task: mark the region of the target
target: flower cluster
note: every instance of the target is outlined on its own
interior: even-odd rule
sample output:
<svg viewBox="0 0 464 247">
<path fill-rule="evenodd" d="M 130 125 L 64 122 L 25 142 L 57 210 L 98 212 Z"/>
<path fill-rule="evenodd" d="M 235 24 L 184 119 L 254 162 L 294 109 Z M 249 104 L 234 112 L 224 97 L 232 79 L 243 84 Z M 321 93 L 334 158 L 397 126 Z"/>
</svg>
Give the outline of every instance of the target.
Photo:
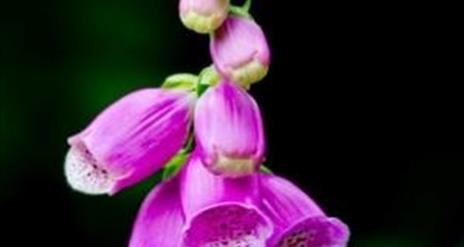
<svg viewBox="0 0 464 247">
<path fill-rule="evenodd" d="M 267 73 L 270 61 L 270 51 L 263 31 L 248 13 L 250 0 L 242 7 L 232 6 L 228 0 L 181 0 L 179 5 L 180 17 L 186 27 L 199 33 L 211 34 L 210 51 L 214 66 L 208 67 L 198 75 L 178 74 L 168 77 L 161 88 L 140 89 L 122 98 L 100 113 L 88 127 L 68 140 L 70 146 L 65 163 L 65 175 L 70 186 L 77 191 L 93 195 L 106 194 L 112 195 L 145 179 L 162 169 L 164 173 L 163 181 L 157 185 L 144 201 L 135 223 L 129 247 L 211 247 L 215 246 L 240 247 L 244 246 L 263 247 L 286 247 L 295 246 L 318 247 L 345 247 L 349 237 L 348 227 L 337 218 L 329 217 L 310 197 L 289 181 L 262 169 L 265 152 L 265 138 L 260 110 L 257 103 L 247 91 L 252 84 L 264 78 Z"/>
</svg>

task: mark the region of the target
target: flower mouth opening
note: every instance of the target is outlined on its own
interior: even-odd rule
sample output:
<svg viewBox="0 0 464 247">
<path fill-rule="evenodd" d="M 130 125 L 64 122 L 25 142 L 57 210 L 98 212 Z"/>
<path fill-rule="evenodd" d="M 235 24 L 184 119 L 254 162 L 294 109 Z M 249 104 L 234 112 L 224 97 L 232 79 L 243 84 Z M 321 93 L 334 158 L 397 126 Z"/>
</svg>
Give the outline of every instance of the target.
<svg viewBox="0 0 464 247">
<path fill-rule="evenodd" d="M 199 212 L 190 221 L 185 229 L 183 238 L 184 246 L 189 247 L 255 247 L 264 246 L 267 239 L 272 231 L 271 225 L 266 217 L 256 208 L 236 203 L 227 203 L 219 205 L 215 205 Z"/>
<path fill-rule="evenodd" d="M 71 147 L 66 156 L 65 163 L 65 174 L 69 185 L 75 190 L 88 194 L 97 195 L 110 193 L 116 182 L 105 168 L 101 167 L 92 154 L 82 143 L 78 143 L 78 145 Z"/>
<path fill-rule="evenodd" d="M 285 230 L 278 239 L 276 247 L 292 247 L 296 246 L 301 247 L 346 247 L 349 236 L 349 231 L 346 225 L 336 218 L 330 218 L 323 216 L 316 217 L 309 217 L 304 219 Z"/>
</svg>

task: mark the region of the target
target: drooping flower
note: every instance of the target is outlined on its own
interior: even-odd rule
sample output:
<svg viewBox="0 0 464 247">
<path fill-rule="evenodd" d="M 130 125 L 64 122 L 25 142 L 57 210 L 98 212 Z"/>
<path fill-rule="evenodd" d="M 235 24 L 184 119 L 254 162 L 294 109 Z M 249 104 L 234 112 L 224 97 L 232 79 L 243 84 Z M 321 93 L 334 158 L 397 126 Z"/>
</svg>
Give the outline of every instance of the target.
<svg viewBox="0 0 464 247">
<path fill-rule="evenodd" d="M 272 221 L 275 229 L 273 235 L 268 242 L 267 246 L 274 247 L 304 246 L 317 247 L 346 247 L 349 237 L 349 230 L 347 226 L 337 218 L 328 217 L 313 200 L 297 187 L 290 182 L 282 178 L 272 175 L 263 175 L 261 177 L 261 189 L 263 204 L 263 210 Z"/>
<path fill-rule="evenodd" d="M 220 28 L 216 30 L 213 37 L 210 42 L 210 51 L 214 64 L 218 70 L 224 77 L 240 84 L 246 88 L 251 84 L 264 78 L 268 71 L 270 60 L 270 52 L 266 38 L 260 26 L 252 20 L 248 18 L 229 16 Z"/>
<path fill-rule="evenodd" d="M 216 86 L 209 88 L 198 101 L 195 109 L 194 118 L 196 144 L 198 145 L 202 159 L 208 169 L 214 173 L 229 177 L 238 177 L 251 174 L 256 171 L 263 160 L 265 148 L 264 131 L 260 111 L 258 106 L 252 97 L 243 89 L 233 83 L 226 81 L 222 81 Z"/>
<path fill-rule="evenodd" d="M 212 32 L 220 26 L 226 18 L 228 13 L 229 4 L 229 0 L 180 0 L 179 7 L 180 17 L 182 22 L 184 26 L 199 33 L 208 33 Z"/>
<path fill-rule="evenodd" d="M 195 96 L 186 91 L 157 89 L 144 89 L 132 93 L 119 100 L 105 110 L 82 132 L 72 137 L 68 141 L 71 146 L 65 161 L 65 172 L 69 185 L 78 191 L 90 194 L 113 194 L 124 188 L 137 183 L 159 169 L 176 154 L 183 145 L 188 135 Z"/>
<path fill-rule="evenodd" d="M 272 232 L 272 226 L 270 220 L 259 210 L 259 185 L 257 176 L 233 179 L 217 176 L 209 172 L 201 163 L 197 153 L 193 153 L 189 161 L 183 168 L 180 174 L 171 180 L 165 181 L 155 187 L 145 200 L 139 212 L 134 225 L 129 247 L 192 247 L 215 246 L 243 246 L 264 247 Z"/>
<path fill-rule="evenodd" d="M 259 195 L 258 176 L 252 176 L 237 178 L 227 178 L 210 173 L 203 165 L 199 157 L 194 153 L 190 161 L 181 173 L 181 193 L 182 203 L 186 220 L 182 242 L 184 247 L 221 246 L 265 246 L 266 241 L 272 233 L 272 226 L 267 218 L 256 205 L 258 205 Z"/>
</svg>

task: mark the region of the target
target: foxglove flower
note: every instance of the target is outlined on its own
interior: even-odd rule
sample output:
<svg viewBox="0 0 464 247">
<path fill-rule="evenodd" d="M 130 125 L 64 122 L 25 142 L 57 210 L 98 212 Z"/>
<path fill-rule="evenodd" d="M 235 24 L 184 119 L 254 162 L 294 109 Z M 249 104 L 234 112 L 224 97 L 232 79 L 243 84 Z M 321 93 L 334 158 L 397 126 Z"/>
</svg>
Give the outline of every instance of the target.
<svg viewBox="0 0 464 247">
<path fill-rule="evenodd" d="M 272 227 L 270 221 L 258 208 L 258 183 L 257 176 L 252 176 L 247 178 L 229 179 L 211 174 L 202 164 L 196 153 L 194 153 L 188 163 L 181 172 L 180 176 L 175 177 L 156 186 L 143 203 L 135 222 L 129 246 L 134 247 L 181 247 L 224 246 L 265 246 L 266 241 L 272 233 Z"/>
<path fill-rule="evenodd" d="M 226 20 L 222 26 L 215 32 L 210 44 L 210 51 L 212 58 L 217 70 L 226 78 L 238 83 L 247 88 L 250 84 L 258 81 L 264 78 L 267 73 L 270 62 L 270 53 L 266 38 L 260 26 L 252 20 L 247 18 L 230 16 Z"/>
<path fill-rule="evenodd" d="M 182 22 L 186 27 L 199 33 L 209 33 L 213 31 L 219 27 L 227 17 L 229 5 L 229 0 L 180 0 L 179 7 L 180 17 Z"/>
<path fill-rule="evenodd" d="M 198 101 L 195 110 L 195 114 L 194 118 L 196 142 L 200 150 L 200 154 L 203 161 L 210 171 L 214 173 L 229 177 L 238 177 L 251 174 L 256 171 L 263 159 L 265 144 L 261 115 L 258 106 L 252 97 L 244 90 L 235 84 L 228 81 L 222 81 L 216 86 L 209 88 Z"/>
<path fill-rule="evenodd" d="M 70 186 L 78 191 L 90 194 L 113 194 L 124 188 L 139 182 L 160 168 L 175 155 L 185 142 L 189 131 L 190 117 L 195 97 L 186 91 L 155 89 L 144 89 L 132 93 L 124 97 L 106 109 L 82 132 L 72 137 L 68 141 L 71 146 L 65 161 L 65 173 Z"/>
<path fill-rule="evenodd" d="M 261 177 L 261 190 L 263 201 L 263 210 L 272 221 L 274 225 L 275 230 L 272 237 L 268 242 L 268 246 L 273 247 L 305 246 L 318 247 L 346 247 L 349 236 L 349 230 L 347 226 L 337 218 L 328 217 L 312 199 L 290 182 L 282 178 L 272 175 L 262 175 Z"/>
<path fill-rule="evenodd" d="M 184 168 L 181 174 L 181 196 L 186 222 L 182 242 L 184 247 L 221 246 L 265 246 L 266 241 L 272 233 L 272 226 L 269 220 L 260 210 L 257 205 L 259 198 L 259 191 L 258 176 L 253 176 L 238 178 L 226 178 L 212 174 L 204 167 L 198 156 L 194 153 L 190 161 Z"/>
</svg>

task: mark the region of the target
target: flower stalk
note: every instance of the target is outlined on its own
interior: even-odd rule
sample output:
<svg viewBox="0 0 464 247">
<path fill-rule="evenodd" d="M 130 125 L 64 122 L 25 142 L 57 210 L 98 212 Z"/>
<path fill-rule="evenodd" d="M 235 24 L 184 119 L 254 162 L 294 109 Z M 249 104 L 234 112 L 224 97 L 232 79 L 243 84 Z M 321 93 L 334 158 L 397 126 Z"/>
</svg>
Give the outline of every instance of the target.
<svg viewBox="0 0 464 247">
<path fill-rule="evenodd" d="M 339 219 L 331 216 L 312 198 L 287 179 L 280 177 L 264 165 L 266 150 L 266 139 L 261 110 L 249 90 L 253 84 L 266 78 L 270 65 L 271 54 L 265 33 L 259 24 L 252 18 L 250 11 L 252 0 L 246 0 L 242 6 L 230 5 L 230 0 L 179 0 L 179 16 L 185 27 L 196 32 L 210 35 L 210 52 L 212 63 L 197 74 L 179 73 L 167 77 L 160 88 L 141 89 L 123 97 L 104 110 L 82 131 L 68 139 L 69 149 L 65 159 L 65 176 L 70 187 L 79 192 L 94 195 L 114 195 L 160 172 L 162 179 L 147 196 L 140 208 L 132 230 L 129 247 L 189 247 L 222 246 L 286 247 L 291 246 L 324 247 L 346 247 L 350 233 L 348 226 Z"/>
</svg>

